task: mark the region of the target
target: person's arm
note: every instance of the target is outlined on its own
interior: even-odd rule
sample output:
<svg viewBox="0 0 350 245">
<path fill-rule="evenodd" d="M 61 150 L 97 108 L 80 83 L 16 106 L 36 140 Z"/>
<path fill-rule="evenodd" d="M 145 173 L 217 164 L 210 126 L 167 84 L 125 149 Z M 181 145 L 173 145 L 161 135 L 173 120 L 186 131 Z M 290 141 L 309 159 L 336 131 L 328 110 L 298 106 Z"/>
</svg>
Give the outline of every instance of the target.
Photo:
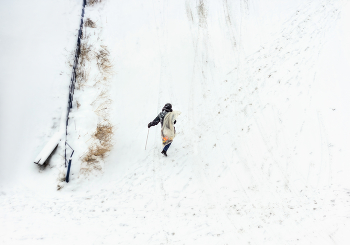
<svg viewBox="0 0 350 245">
<path fill-rule="evenodd" d="M 153 126 L 157 125 L 160 121 L 159 114 L 153 121 L 148 124 L 148 128 L 151 128 L 149 127 Z"/>
</svg>

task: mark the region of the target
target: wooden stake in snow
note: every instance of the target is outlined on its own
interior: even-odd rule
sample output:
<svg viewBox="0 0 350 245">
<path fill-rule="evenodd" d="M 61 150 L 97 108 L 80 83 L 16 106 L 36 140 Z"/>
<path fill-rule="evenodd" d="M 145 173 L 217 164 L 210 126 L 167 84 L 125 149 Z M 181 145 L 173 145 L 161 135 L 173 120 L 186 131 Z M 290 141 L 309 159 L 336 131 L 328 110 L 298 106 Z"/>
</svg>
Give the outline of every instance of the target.
<svg viewBox="0 0 350 245">
<path fill-rule="evenodd" d="M 147 142 L 148 140 L 149 128 L 148 131 L 146 142 L 145 149 L 146 151 Z"/>
</svg>

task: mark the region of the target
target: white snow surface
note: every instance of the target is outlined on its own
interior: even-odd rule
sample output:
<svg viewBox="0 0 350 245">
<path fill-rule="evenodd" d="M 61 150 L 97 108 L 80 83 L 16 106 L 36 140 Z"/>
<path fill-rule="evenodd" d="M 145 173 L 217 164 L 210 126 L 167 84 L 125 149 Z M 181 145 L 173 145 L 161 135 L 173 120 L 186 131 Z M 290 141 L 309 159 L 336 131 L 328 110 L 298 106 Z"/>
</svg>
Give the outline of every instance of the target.
<svg viewBox="0 0 350 245">
<path fill-rule="evenodd" d="M 39 167 L 32 162 L 53 134 L 59 130 L 66 106 L 71 68 L 67 63 L 75 46 L 82 2 L 75 0 L 53 1 L 49 0 L 23 1 L 5 1 L 0 11 L 1 116 L 0 121 L 0 244 L 279 244 L 350 244 L 350 212 L 350 153 L 349 106 L 350 48 L 350 6 L 347 1 L 335 0 L 292 1 L 260 0 L 200 0 L 104 1 L 86 9 L 86 14 L 100 26 L 90 33 L 95 43 L 106 45 L 112 58 L 115 72 L 111 80 L 111 122 L 115 127 L 114 147 L 104 162 L 102 171 L 88 177 L 80 175 L 81 157 L 85 150 L 79 140 L 80 132 L 93 130 L 97 123 L 86 105 L 91 97 L 90 87 L 76 92 L 75 99 L 82 104 L 80 109 L 74 105 L 70 122 L 68 140 L 76 150 L 72 163 L 71 181 L 57 191 L 57 179 L 62 179 L 63 149 L 60 145 L 47 167 Z M 177 136 L 168 151 L 168 158 L 161 155 L 160 125 L 150 128 L 146 150 L 147 124 L 156 117 L 165 103 L 172 103 L 174 109 L 182 112 L 176 123 Z"/>
</svg>

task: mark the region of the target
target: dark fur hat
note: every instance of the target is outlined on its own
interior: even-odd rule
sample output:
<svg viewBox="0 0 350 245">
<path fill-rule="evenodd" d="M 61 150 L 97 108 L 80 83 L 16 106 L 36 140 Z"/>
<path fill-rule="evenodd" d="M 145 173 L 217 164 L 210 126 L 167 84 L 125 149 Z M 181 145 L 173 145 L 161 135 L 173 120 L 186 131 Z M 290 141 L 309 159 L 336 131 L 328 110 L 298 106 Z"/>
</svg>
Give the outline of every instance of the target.
<svg viewBox="0 0 350 245">
<path fill-rule="evenodd" d="M 168 104 L 165 104 L 162 110 L 169 111 L 167 112 L 172 112 L 172 105 L 170 103 L 166 103 Z"/>
</svg>

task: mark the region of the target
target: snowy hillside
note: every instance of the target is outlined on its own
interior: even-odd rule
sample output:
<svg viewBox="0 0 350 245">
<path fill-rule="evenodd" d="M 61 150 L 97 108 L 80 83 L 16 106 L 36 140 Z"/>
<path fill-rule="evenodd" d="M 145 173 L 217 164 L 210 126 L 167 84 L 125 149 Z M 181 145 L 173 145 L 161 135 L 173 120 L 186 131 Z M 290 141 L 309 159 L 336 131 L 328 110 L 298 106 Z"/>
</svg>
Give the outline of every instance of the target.
<svg viewBox="0 0 350 245">
<path fill-rule="evenodd" d="M 295 1 L 256 0 L 234 1 L 185 0 L 173 1 L 102 1 L 86 7 L 84 28 L 82 42 L 84 53 L 80 60 L 80 73 L 69 121 L 67 141 L 74 149 L 70 183 L 65 183 L 63 140 L 46 167 L 38 167 L 33 160 L 53 134 L 62 127 L 67 99 L 72 57 L 80 18 L 81 2 L 76 0 L 59 2 L 37 0 L 40 10 L 25 3 L 6 3 L 7 9 L 0 10 L 1 28 L 1 97 L 0 228 L 4 233 L 0 242 L 6 244 L 173 244 L 349 244 L 350 214 L 349 120 L 350 34 L 350 5 L 341 0 Z M 168 158 L 161 155 L 160 126 L 150 127 L 146 151 L 147 124 L 155 118 L 165 103 L 172 103 L 174 109 L 182 112 L 176 123 L 177 136 L 168 151 Z M 108 132 L 107 136 L 101 136 L 100 132 Z"/>
</svg>

